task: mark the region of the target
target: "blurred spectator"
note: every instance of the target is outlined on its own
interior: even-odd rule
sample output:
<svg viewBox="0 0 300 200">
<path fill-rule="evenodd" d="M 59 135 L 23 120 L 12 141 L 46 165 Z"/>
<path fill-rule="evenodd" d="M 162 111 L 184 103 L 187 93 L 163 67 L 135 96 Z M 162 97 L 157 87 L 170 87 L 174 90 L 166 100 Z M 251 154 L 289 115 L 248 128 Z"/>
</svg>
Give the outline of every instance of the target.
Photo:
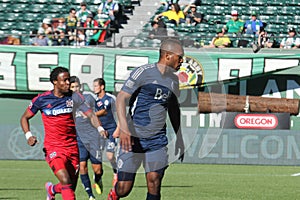
<svg viewBox="0 0 300 200">
<path fill-rule="evenodd" d="M 87 16 L 93 13 L 91 11 L 87 9 L 87 5 L 86 2 L 81 2 L 80 5 L 81 8 L 78 12 L 77 10 L 76 16 L 78 20 L 78 22 L 77 26 L 79 26 L 83 27 L 84 24 L 87 19 Z"/>
<path fill-rule="evenodd" d="M 76 16 L 76 12 L 75 8 L 70 8 L 69 13 L 70 14 L 66 17 L 65 21 L 66 27 L 66 32 L 68 39 L 70 45 L 72 45 L 76 36 L 76 29 L 78 20 Z"/>
<path fill-rule="evenodd" d="M 113 2 L 113 0 L 107 0 L 103 2 L 102 2 L 98 8 L 98 12 L 99 18 L 103 18 L 104 24 L 109 18 L 112 22 L 113 21 L 115 20 L 115 16 L 118 11 L 119 11 L 119 7 L 118 3 Z"/>
<path fill-rule="evenodd" d="M 187 24 L 196 25 L 202 22 L 203 22 L 204 15 L 200 13 L 197 12 L 197 6 L 194 4 L 190 4 L 186 6 L 183 12 L 184 12 L 186 20 L 186 22 Z"/>
<path fill-rule="evenodd" d="M 54 31 L 64 32 L 65 33 L 66 32 L 66 28 L 65 19 L 63 18 L 59 18 L 58 20 L 58 24 L 56 28 L 55 27 Z"/>
<path fill-rule="evenodd" d="M 67 16 L 65 22 L 66 26 L 66 30 L 67 28 L 70 32 L 74 32 L 76 28 L 78 20 L 76 15 L 76 11 L 75 8 L 71 8 L 69 11 L 69 15 Z"/>
<path fill-rule="evenodd" d="M 171 10 L 166 11 L 159 14 L 155 16 L 154 21 L 158 21 L 161 17 L 167 17 L 168 19 L 167 23 L 172 23 L 176 25 L 180 24 L 185 22 L 185 16 L 183 12 L 180 8 L 180 6 L 176 3 L 175 3 L 171 5 Z"/>
<path fill-rule="evenodd" d="M 164 8 L 163 12 L 164 11 L 166 11 L 171 9 L 171 5 L 175 3 L 178 3 L 180 1 L 178 0 L 161 0 L 160 3 Z"/>
<path fill-rule="evenodd" d="M 217 35 L 213 38 L 210 44 L 211 45 L 207 45 L 203 47 L 205 48 L 222 48 L 229 47 L 231 44 L 231 42 L 228 36 L 224 34 L 223 30 L 220 28 L 216 30 Z"/>
<path fill-rule="evenodd" d="M 53 32 L 52 24 L 51 19 L 47 18 L 44 18 L 41 26 L 38 31 L 38 32 L 43 33 L 46 35 L 51 35 Z"/>
<path fill-rule="evenodd" d="M 224 27 L 224 30 L 229 33 L 234 33 L 238 34 L 238 35 L 243 33 L 244 29 L 244 26 L 245 22 L 243 20 L 239 19 L 238 15 L 238 11 L 234 10 L 231 13 L 232 18 L 228 21 Z"/>
<path fill-rule="evenodd" d="M 297 37 L 297 33 L 295 29 L 296 28 L 289 28 L 288 32 L 288 36 L 285 38 L 283 38 L 280 44 L 280 48 L 289 49 L 295 49 L 300 47 L 300 38 Z"/>
<path fill-rule="evenodd" d="M 261 28 L 258 39 L 258 46 L 262 48 L 272 48 L 275 42 L 275 41 L 273 36 L 269 36 L 265 30 L 263 29 L 265 28 Z"/>
<path fill-rule="evenodd" d="M 256 35 L 258 36 L 260 28 L 264 27 L 263 26 L 263 22 L 262 21 L 257 19 L 257 14 L 254 10 L 251 14 L 251 20 L 247 20 L 245 24 L 245 33 L 248 34 Z"/>
<path fill-rule="evenodd" d="M 87 17 L 86 22 L 85 22 L 83 27 L 86 28 L 85 33 L 86 37 L 87 45 L 94 45 L 98 43 L 98 41 L 101 31 L 100 33 L 98 23 L 97 21 L 93 19 L 93 15 L 91 14 L 90 13 Z M 87 29 L 90 28 L 92 29 Z"/>
<path fill-rule="evenodd" d="M 52 41 L 52 46 L 67 46 L 69 43 L 67 37 L 65 36 L 65 32 L 59 31 L 55 31 L 54 34 Z"/>
<path fill-rule="evenodd" d="M 167 31 L 166 26 L 162 20 L 157 21 L 159 22 L 156 21 L 152 21 L 151 23 L 152 29 L 153 30 L 149 31 L 149 38 L 152 39 L 159 39 L 163 40 L 167 35 Z"/>
<path fill-rule="evenodd" d="M 84 31 L 85 30 L 79 29 L 77 31 L 76 43 L 75 41 L 74 45 L 77 46 L 85 46 L 86 44 L 86 37 Z"/>
<path fill-rule="evenodd" d="M 39 30 L 36 35 L 36 36 L 32 38 L 31 43 L 30 45 L 37 46 L 47 46 L 49 45 L 49 41 L 48 37 L 46 37 L 45 33 L 43 31 Z"/>
<path fill-rule="evenodd" d="M 0 44 L 3 45 L 20 45 L 21 43 L 20 39 L 11 35 L 10 35 L 6 37 L 0 41 Z"/>
<path fill-rule="evenodd" d="M 51 46 L 52 44 L 52 42 L 54 30 L 52 26 L 52 20 L 48 18 L 44 18 L 41 26 L 38 31 L 38 33 L 45 35 L 48 38 L 47 45 Z"/>
</svg>

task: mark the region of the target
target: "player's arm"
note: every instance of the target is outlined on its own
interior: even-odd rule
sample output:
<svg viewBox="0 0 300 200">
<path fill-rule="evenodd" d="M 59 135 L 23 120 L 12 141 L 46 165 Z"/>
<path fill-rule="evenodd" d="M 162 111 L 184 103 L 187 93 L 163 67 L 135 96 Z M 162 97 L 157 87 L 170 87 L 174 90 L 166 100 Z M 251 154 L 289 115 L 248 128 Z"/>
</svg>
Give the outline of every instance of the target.
<svg viewBox="0 0 300 200">
<path fill-rule="evenodd" d="M 131 134 L 130 134 L 127 122 L 126 115 L 126 100 L 130 98 L 131 94 L 121 90 L 118 95 L 116 99 L 116 107 L 119 124 L 119 133 L 120 145 L 123 150 L 127 152 L 132 150 L 131 149 L 132 144 L 131 141 Z"/>
<path fill-rule="evenodd" d="M 103 109 L 99 110 L 95 112 L 96 116 L 99 116 L 97 117 L 107 115 L 107 110 L 106 109 Z"/>
<path fill-rule="evenodd" d="M 181 117 L 179 105 L 176 95 L 172 93 L 171 100 L 169 101 L 168 108 L 168 114 L 173 128 L 176 135 L 175 154 L 176 156 L 179 152 L 179 160 L 182 162 L 184 158 L 184 153 L 185 149 L 182 136 L 181 127 L 181 122 L 180 115 Z"/>
<path fill-rule="evenodd" d="M 101 122 L 92 110 L 91 112 L 87 112 L 86 114 L 88 118 L 89 116 L 92 125 L 98 130 L 99 134 L 105 138 L 107 137 L 107 133 L 102 126 Z"/>
<path fill-rule="evenodd" d="M 37 139 L 36 136 L 33 136 L 30 130 L 30 125 L 29 120 L 34 116 L 27 108 L 21 117 L 20 122 L 20 123 L 23 131 L 27 140 L 28 145 L 33 146 L 37 143 Z"/>
</svg>

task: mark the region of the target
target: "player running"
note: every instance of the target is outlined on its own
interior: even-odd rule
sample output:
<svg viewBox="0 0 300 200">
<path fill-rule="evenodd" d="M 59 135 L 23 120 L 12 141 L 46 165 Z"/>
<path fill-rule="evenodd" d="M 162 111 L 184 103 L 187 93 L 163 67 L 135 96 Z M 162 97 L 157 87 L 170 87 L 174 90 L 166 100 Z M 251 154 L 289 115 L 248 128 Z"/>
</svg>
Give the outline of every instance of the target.
<svg viewBox="0 0 300 200">
<path fill-rule="evenodd" d="M 47 195 L 47 200 L 54 200 L 57 193 L 61 193 L 63 200 L 72 200 L 76 199 L 75 195 L 75 191 L 77 183 L 79 166 L 79 158 L 76 135 L 75 125 L 73 115 L 73 109 L 76 108 L 80 109 L 91 121 L 92 125 L 97 128 L 100 134 L 105 135 L 104 131 L 93 111 L 85 103 L 84 98 L 80 93 L 70 91 L 70 77 L 68 69 L 61 67 L 57 67 L 50 73 L 50 80 L 53 85 L 53 90 L 47 91 L 33 98 L 30 104 L 20 119 L 21 126 L 25 134 L 27 142 L 30 146 L 34 146 L 37 142 L 37 138 L 30 131 L 30 125 L 29 121 L 39 110 L 41 113 L 45 131 L 44 144 L 45 159 L 60 183 L 54 185 L 49 182 L 45 184 Z"/>
<path fill-rule="evenodd" d="M 100 191 L 96 191 L 101 194 L 102 186 L 102 177 L 103 173 L 102 162 L 102 152 L 100 148 L 101 142 L 101 137 L 96 129 L 92 125 L 87 117 L 78 109 L 77 109 L 75 113 L 75 120 L 77 135 L 78 146 L 79 150 L 80 166 L 80 178 L 83 185 L 89 197 L 89 200 L 96 200 L 92 190 L 91 183 L 88 172 L 88 167 L 87 163 L 88 159 L 90 159 L 94 173 L 94 180 L 95 184 Z M 79 78 L 75 76 L 70 76 L 70 89 L 75 92 L 80 92 L 81 86 Z M 91 108 L 94 112 L 95 108 L 95 101 L 94 97 L 90 94 L 83 94 L 86 102 Z"/>
<path fill-rule="evenodd" d="M 147 190 L 148 189 L 146 200 L 158 200 L 161 198 L 160 189 L 165 170 L 168 165 L 168 160 L 167 147 L 168 142 L 166 134 L 166 120 L 168 112 L 174 130 L 177 135 L 176 140 L 175 153 L 180 153 L 179 160 L 183 160 L 184 146 L 180 126 L 180 111 L 177 97 L 179 94 L 179 84 L 178 77 L 174 74 L 179 68 L 183 60 L 184 51 L 179 40 L 172 39 L 166 39 L 161 43 L 159 61 L 153 64 L 147 64 L 137 68 L 131 72 L 130 76 L 125 82 L 116 99 L 117 112 L 120 126 L 120 149 L 118 157 L 118 181 L 108 195 L 108 200 L 116 200 L 122 197 L 126 197 L 131 191 L 134 183 L 137 170 L 142 162 L 146 173 Z M 126 119 L 126 100 L 129 99 L 129 115 Z"/>
<path fill-rule="evenodd" d="M 118 134 L 119 129 L 117 126 L 114 116 L 115 108 L 115 101 L 116 97 L 113 95 L 105 91 L 105 83 L 104 79 L 100 78 L 96 78 L 93 83 L 94 89 L 94 93 L 97 95 L 95 109 L 96 107 L 96 114 L 102 123 L 104 128 L 108 133 L 108 139 L 107 137 L 105 146 L 107 159 L 110 161 L 113 171 L 114 175 L 113 180 L 113 186 L 117 180 L 117 167 L 115 153 L 116 143 L 116 139 L 114 138 L 118 137 L 119 132 Z"/>
</svg>

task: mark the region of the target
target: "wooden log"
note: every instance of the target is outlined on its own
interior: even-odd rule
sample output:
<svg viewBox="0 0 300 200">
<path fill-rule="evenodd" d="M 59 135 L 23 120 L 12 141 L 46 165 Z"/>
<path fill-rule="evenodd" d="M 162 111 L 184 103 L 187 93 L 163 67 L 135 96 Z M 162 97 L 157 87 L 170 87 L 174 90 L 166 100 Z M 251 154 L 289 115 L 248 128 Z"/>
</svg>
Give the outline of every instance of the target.
<svg viewBox="0 0 300 200">
<path fill-rule="evenodd" d="M 298 115 L 299 111 L 299 99 L 275 98 L 264 97 L 256 96 L 243 96 L 228 94 L 212 93 L 198 92 L 198 111 L 201 113 L 217 113 L 225 111 L 230 112 L 245 112 L 245 108 L 247 107 L 246 103 L 248 102 L 248 112 L 258 112 L 289 113 L 292 115 Z"/>
</svg>

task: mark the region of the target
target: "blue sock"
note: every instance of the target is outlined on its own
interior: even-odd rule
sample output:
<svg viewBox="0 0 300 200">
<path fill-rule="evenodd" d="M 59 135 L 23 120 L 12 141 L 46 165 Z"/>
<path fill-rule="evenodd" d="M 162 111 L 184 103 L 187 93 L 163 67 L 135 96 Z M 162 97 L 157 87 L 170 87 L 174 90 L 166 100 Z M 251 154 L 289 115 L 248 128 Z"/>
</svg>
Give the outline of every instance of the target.
<svg viewBox="0 0 300 200">
<path fill-rule="evenodd" d="M 156 195 L 155 195 L 148 193 L 147 192 L 147 196 L 146 200 L 160 200 L 160 194 Z"/>
<path fill-rule="evenodd" d="M 85 189 L 85 190 L 89 196 L 89 197 L 91 196 L 95 197 L 94 196 L 92 192 L 91 184 L 88 174 L 80 174 L 80 177 L 83 185 Z"/>
<path fill-rule="evenodd" d="M 94 179 L 95 183 L 97 183 L 101 180 L 102 176 L 102 174 L 94 174 Z"/>
</svg>

